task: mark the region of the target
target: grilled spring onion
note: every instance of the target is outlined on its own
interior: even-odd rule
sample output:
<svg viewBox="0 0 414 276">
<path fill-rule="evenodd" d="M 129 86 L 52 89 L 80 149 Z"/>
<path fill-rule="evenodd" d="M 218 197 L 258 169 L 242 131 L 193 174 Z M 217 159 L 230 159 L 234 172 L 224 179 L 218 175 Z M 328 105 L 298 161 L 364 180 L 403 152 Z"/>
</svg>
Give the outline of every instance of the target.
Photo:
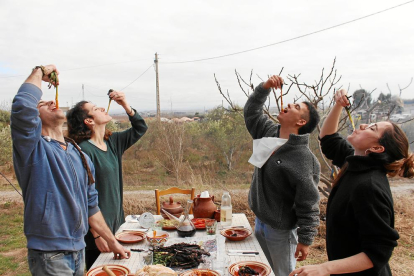
<svg viewBox="0 0 414 276">
<path fill-rule="evenodd" d="M 281 110 L 283 110 L 283 83 L 281 86 L 281 93 L 280 97 L 281 101 Z"/>
<path fill-rule="evenodd" d="M 108 107 L 106 112 L 109 114 L 109 108 L 112 100 L 110 97 L 109 100 Z M 113 89 L 110 89 L 107 94 L 109 96 L 110 93 L 114 91 Z"/>
<path fill-rule="evenodd" d="M 351 114 L 349 105 L 348 107 L 345 107 L 347 113 L 350 121 L 352 125 L 353 129 L 354 131 L 355 129 L 355 127 Z"/>
<path fill-rule="evenodd" d="M 55 99 L 56 106 L 57 110 L 59 108 L 58 95 L 58 87 L 57 83 L 59 82 L 58 75 L 57 76 L 56 72 L 52 72 L 49 76 L 49 81 L 48 88 L 50 89 L 52 86 L 54 82 L 56 90 Z"/>
<path fill-rule="evenodd" d="M 111 99 L 109 99 L 109 101 L 107 109 L 107 114 L 109 112 L 109 108 L 111 103 Z"/>
</svg>

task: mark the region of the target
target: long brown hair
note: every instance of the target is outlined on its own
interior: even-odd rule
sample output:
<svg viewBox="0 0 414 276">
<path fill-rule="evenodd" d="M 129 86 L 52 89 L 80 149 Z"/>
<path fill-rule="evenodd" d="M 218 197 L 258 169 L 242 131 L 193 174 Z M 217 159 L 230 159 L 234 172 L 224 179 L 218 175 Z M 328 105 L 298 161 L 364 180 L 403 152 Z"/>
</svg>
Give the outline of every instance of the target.
<svg viewBox="0 0 414 276">
<path fill-rule="evenodd" d="M 93 132 L 84 122 L 85 119 L 90 118 L 94 118 L 88 114 L 88 110 L 84 109 L 84 105 L 89 101 L 80 101 L 71 109 L 66 113 L 68 128 L 68 136 L 72 139 L 78 143 L 80 143 L 91 138 Z M 112 133 L 110 130 L 106 129 L 105 130 L 104 140 L 108 140 Z"/>
<path fill-rule="evenodd" d="M 383 166 L 390 177 L 393 177 L 397 175 L 407 178 L 414 178 L 414 155 L 409 152 L 409 143 L 406 135 L 402 129 L 398 125 L 391 123 L 392 127 L 385 130 L 382 136 L 379 140 L 379 144 L 385 148 L 384 152 L 380 153 L 370 153 L 367 155 L 383 164 Z M 342 176 L 344 175 L 348 167 L 347 161 L 342 167 L 340 172 L 334 181 L 333 186 L 337 184 Z"/>
<path fill-rule="evenodd" d="M 88 184 L 90 185 L 94 183 L 95 183 L 95 181 L 90 169 L 88 165 L 85 157 L 83 152 L 82 152 L 80 148 L 75 141 L 68 137 L 64 137 L 65 141 L 72 144 L 78 151 L 80 155 L 83 166 L 87 172 L 88 178 Z"/>
</svg>

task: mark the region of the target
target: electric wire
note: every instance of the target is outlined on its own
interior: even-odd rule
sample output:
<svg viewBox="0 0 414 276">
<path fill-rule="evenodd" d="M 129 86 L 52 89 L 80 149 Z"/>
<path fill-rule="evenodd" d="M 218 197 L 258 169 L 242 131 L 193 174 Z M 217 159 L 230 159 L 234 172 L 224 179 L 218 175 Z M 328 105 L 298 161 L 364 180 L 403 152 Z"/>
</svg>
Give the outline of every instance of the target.
<svg viewBox="0 0 414 276">
<path fill-rule="evenodd" d="M 380 14 L 385 12 L 402 6 L 410 3 L 414 2 L 414 0 L 409 1 L 386 9 L 367 15 L 348 21 L 335 25 L 315 31 L 302 35 L 288 39 L 277 42 L 262 46 L 237 52 L 206 58 L 191 60 L 184 61 L 166 62 L 160 62 L 163 64 L 178 64 L 198 62 L 203 61 L 222 58 L 226 57 L 240 54 L 257 50 L 277 45 L 295 40 L 302 38 L 319 33 L 332 29 L 345 25 L 364 19 L 370 17 Z"/>
<path fill-rule="evenodd" d="M 62 72 L 71 71 L 85 69 L 100 67 L 102 67 L 107 66 L 120 64 L 127 63 L 135 62 L 144 60 L 145 59 L 142 59 L 138 60 L 126 61 L 111 63 L 96 65 L 81 67 L 68 69 L 60 70 L 58 71 Z M 14 77 L 27 76 L 25 75 L 13 75 L 5 76 L 0 75 L 0 78 L 10 78 Z M 146 58 L 145 60 L 147 60 Z"/>
<path fill-rule="evenodd" d="M 362 20 L 400 7 L 414 2 L 413 0 L 407 2 L 396 5 L 389 8 L 385 9 L 351 20 L 338 24 L 325 28 L 302 35 L 298 36 L 288 39 L 269 44 L 253 48 L 232 53 L 206 58 L 183 61 L 162 62 L 162 64 L 177 64 L 198 62 L 203 61 L 222 58 L 226 57 L 240 54 L 257 50 L 277 45 L 295 40 L 309 36 L 329 30 Z M 67 71 L 85 69 L 105 66 L 119 64 L 123 63 L 136 62 L 135 61 L 128 61 L 97 65 L 61 70 L 62 72 Z M 6 78 L 24 76 L 26 75 L 21 75 L 1 76 L 0 74 L 0 78 Z M 127 86 L 131 85 L 135 80 Z"/>
<path fill-rule="evenodd" d="M 16 191 L 17 192 L 22 196 L 22 195 L 18 190 L 11 182 L 2 172 L 0 172 L 0 176 L 1 174 L 6 180 Z"/>
<path fill-rule="evenodd" d="M 120 90 L 122 91 L 124 90 L 136 81 L 148 71 L 153 65 L 152 63 L 145 71 L 134 80 L 129 84 Z"/>
</svg>

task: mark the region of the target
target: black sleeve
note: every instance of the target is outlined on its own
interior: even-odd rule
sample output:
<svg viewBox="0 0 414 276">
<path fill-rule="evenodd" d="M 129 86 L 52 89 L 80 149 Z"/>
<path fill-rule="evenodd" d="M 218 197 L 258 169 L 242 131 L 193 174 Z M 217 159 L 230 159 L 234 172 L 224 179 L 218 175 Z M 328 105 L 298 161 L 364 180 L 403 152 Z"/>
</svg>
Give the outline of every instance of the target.
<svg viewBox="0 0 414 276">
<path fill-rule="evenodd" d="M 354 150 L 350 144 L 343 138 L 337 133 L 329 135 L 325 135 L 321 140 L 319 137 L 321 144 L 321 148 L 323 153 L 328 159 L 332 160 L 332 162 L 335 166 L 342 167 L 345 162 L 346 157 L 354 154 Z"/>
</svg>

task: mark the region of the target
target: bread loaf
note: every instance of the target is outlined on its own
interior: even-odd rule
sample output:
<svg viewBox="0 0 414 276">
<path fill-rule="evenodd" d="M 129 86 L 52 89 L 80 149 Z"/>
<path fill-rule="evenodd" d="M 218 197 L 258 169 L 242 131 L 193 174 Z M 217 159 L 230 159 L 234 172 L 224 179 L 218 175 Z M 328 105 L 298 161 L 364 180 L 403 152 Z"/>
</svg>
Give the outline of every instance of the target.
<svg viewBox="0 0 414 276">
<path fill-rule="evenodd" d="M 170 268 L 164 266 L 160 264 L 156 264 L 158 265 L 149 265 L 145 266 L 141 269 L 137 271 L 135 275 L 138 276 L 176 276 L 178 275 L 175 271 Z"/>
</svg>

